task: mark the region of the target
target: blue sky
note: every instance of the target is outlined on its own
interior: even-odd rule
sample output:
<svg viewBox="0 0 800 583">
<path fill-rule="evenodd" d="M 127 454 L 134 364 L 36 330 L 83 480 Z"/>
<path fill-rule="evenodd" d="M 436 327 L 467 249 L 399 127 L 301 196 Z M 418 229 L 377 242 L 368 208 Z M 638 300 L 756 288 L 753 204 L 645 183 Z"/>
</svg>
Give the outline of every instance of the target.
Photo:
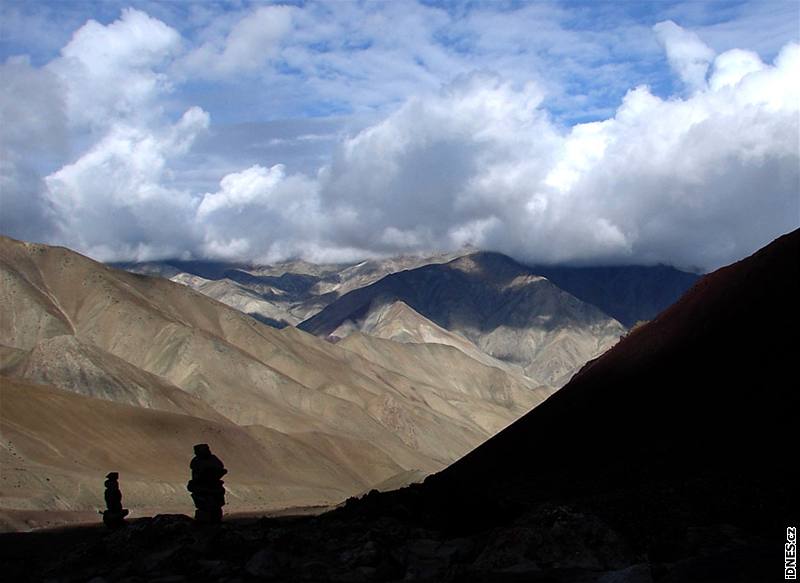
<svg viewBox="0 0 800 583">
<path fill-rule="evenodd" d="M 267 259 L 298 255 L 324 259 L 427 250 L 470 243 L 499 249 L 526 260 L 594 262 L 666 262 L 708 268 L 739 257 L 797 223 L 796 142 L 780 133 L 779 124 L 798 125 L 792 84 L 771 74 L 794 65 L 791 48 L 800 36 L 800 3 L 791 2 L 151 2 L 0 2 L 0 59 L 4 89 L 3 233 L 66 244 L 103 259 L 129 259 L 172 255 Z M 647 176 L 609 178 L 624 141 L 647 140 L 660 129 L 658 116 L 673 117 L 678 132 L 650 157 L 688 170 L 677 177 L 679 194 L 663 183 L 663 169 L 649 169 Z M 762 108 L 771 131 L 742 127 L 732 141 L 740 147 L 698 169 L 684 157 L 711 137 L 701 134 L 739 119 L 728 106 Z M 728 201 L 713 194 L 731 185 L 713 170 L 713 163 L 738 177 L 772 181 L 756 190 L 775 191 L 768 216 L 742 233 L 730 205 L 750 208 L 754 194 L 734 193 Z M 764 159 L 754 163 L 752 136 L 763 134 Z M 713 226 L 706 237 L 685 233 L 702 222 Z M 638 182 L 657 192 L 618 194 Z M 421 217 L 413 212 L 435 199 L 437 208 Z M 721 81 L 723 68 L 734 80 L 738 94 Z M 785 92 L 778 108 L 767 91 Z M 118 221 L 119 228 L 98 228 L 97 223 Z M 272 236 L 252 234 L 268 224 Z M 764 94 L 753 94 L 757 76 Z M 675 213 L 676 197 L 687 207 Z M 636 120 L 619 115 L 635 109 Z M 107 193 L 99 177 L 112 181 Z"/>
<path fill-rule="evenodd" d="M 280 2 L 308 13 L 303 37 L 286 42 L 287 46 L 307 52 L 306 57 L 329 55 L 360 56 L 381 50 L 381 55 L 404 62 L 402 84 L 382 92 L 372 69 L 350 70 L 333 59 L 315 66 L 298 67 L 299 55 L 270 58 L 264 70 L 241 70 L 207 79 L 183 79 L 174 94 L 176 111 L 186 103 L 201 105 L 219 124 L 380 112 L 397 105 L 417 89 L 433 89 L 456 75 L 478 69 L 493 70 L 521 81 L 540 76 L 551 88 L 544 105 L 564 124 L 602 119 L 614 110 L 629 87 L 647 82 L 657 95 L 668 96 L 676 90 L 666 59 L 650 29 L 659 21 L 673 20 L 700 33 L 708 45 L 720 52 L 742 45 L 757 52 L 769 62 L 786 42 L 798 39 L 798 2 L 699 2 L 425 2 L 421 3 L 381 2 L 354 3 L 338 2 Z M 32 64 L 43 65 L 55 58 L 74 32 L 91 18 L 105 25 L 115 21 L 125 7 L 136 7 L 180 32 L 187 49 L 215 36 L 224 35 L 232 24 L 268 2 L 224 2 L 4 1 L 0 58 L 29 54 Z M 363 27 L 365 20 L 381 15 L 391 18 L 403 13 L 409 25 L 426 20 L 424 34 L 410 40 L 402 28 L 379 22 Z M 435 51 L 454 56 L 451 70 L 425 61 L 426 53 Z M 343 93 L 334 81 L 355 91 Z M 308 83 L 316 83 L 318 91 L 307 91 Z"/>
</svg>

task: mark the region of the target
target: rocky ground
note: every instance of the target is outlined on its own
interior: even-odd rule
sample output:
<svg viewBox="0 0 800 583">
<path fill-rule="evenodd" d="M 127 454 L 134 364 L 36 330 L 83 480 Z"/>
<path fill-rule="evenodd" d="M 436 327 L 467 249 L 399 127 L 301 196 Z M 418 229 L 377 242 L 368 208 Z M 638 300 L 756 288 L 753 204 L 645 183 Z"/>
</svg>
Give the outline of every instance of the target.
<svg viewBox="0 0 800 583">
<path fill-rule="evenodd" d="M 780 542 L 773 546 L 752 523 L 737 525 L 715 522 L 714 513 L 699 513 L 697 524 L 686 527 L 677 517 L 688 511 L 685 502 L 674 496 L 674 490 L 636 494 L 655 502 L 636 516 L 622 516 L 617 510 L 630 507 L 630 497 L 617 509 L 613 498 L 535 505 L 509 516 L 501 503 L 483 513 L 464 506 L 462 515 L 448 518 L 416 496 L 414 486 L 397 495 L 368 495 L 318 517 L 229 518 L 217 526 L 201 526 L 185 515 L 162 515 L 130 521 L 126 527 L 113 532 L 97 526 L 0 535 L 0 557 L 8 581 L 130 581 L 178 582 L 185 581 L 310 581 L 355 582 L 389 581 L 584 582 L 624 583 L 763 580 L 770 567 L 780 568 Z"/>
</svg>

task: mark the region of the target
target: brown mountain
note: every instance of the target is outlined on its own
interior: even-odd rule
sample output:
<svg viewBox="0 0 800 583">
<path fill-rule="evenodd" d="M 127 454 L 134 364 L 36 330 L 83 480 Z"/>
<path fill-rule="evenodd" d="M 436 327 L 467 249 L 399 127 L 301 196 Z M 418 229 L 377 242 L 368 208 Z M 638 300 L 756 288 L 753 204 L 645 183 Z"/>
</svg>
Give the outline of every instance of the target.
<svg viewBox="0 0 800 583">
<path fill-rule="evenodd" d="M 297 324 L 317 313 L 340 296 L 354 289 L 368 285 L 391 273 L 430 264 L 447 262 L 468 251 L 427 255 L 410 255 L 366 260 L 355 263 L 316 264 L 301 260 L 282 261 L 272 264 L 254 264 L 229 262 L 168 260 L 142 263 L 119 263 L 114 266 L 136 273 L 161 276 L 183 284 L 278 328 Z"/>
<path fill-rule="evenodd" d="M 399 301 L 442 328 L 463 336 L 492 357 L 520 367 L 539 384 L 559 386 L 566 382 L 579 367 L 612 346 L 624 332 L 624 326 L 591 305 L 582 302 L 524 266 L 501 254 L 478 252 L 441 264 L 425 266 L 392 274 L 368 286 L 349 292 L 303 323 L 298 327 L 321 337 L 345 335 L 354 330 L 366 331 L 386 308 Z"/>
<path fill-rule="evenodd" d="M 545 277 L 559 287 L 583 301 L 595 306 L 627 327 L 632 327 L 638 322 L 650 320 L 679 299 L 697 280 L 700 276 L 665 265 L 643 266 L 638 265 L 622 266 L 588 266 L 584 267 L 552 265 L 533 265 L 530 270 Z"/>
<path fill-rule="evenodd" d="M 314 519 L 229 521 L 214 529 L 198 529 L 187 516 L 161 516 L 141 520 L 114 534 L 101 529 L 0 536 L 0 555 L 14 580 L 85 580 L 99 575 L 110 581 L 134 578 L 344 581 L 400 581 L 610 583 L 718 583 L 782 580 L 787 526 L 797 524 L 794 418 L 797 404 L 794 369 L 796 344 L 790 335 L 800 321 L 796 300 L 800 292 L 800 231 L 795 231 L 747 259 L 702 278 L 681 300 L 648 325 L 637 328 L 608 353 L 589 364 L 552 398 L 441 473 L 401 490 L 367 495 Z"/>
<path fill-rule="evenodd" d="M 379 484 L 401 484 L 446 466 L 549 395 L 526 379 L 476 361 L 456 349 L 438 355 L 437 367 L 416 371 L 414 346 L 384 340 L 380 350 L 391 352 L 391 362 L 382 363 L 363 346 L 351 351 L 292 328 L 278 331 L 180 284 L 112 269 L 65 249 L 1 238 L 0 243 L 0 298 L 4 307 L 0 321 L 3 465 L 0 507 L 13 510 L 94 509 L 101 504 L 102 475 L 118 469 L 127 480 L 131 507 L 189 508 L 184 482 L 193 443 L 207 441 L 238 469 L 229 474 L 230 511 L 332 503 Z"/>
</svg>

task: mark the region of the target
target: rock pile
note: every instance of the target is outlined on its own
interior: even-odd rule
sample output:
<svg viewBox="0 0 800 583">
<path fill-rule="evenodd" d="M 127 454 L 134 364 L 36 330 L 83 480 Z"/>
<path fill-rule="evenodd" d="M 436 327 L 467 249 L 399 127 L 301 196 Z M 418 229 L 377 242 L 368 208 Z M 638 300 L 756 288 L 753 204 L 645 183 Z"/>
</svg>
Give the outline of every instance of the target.
<svg viewBox="0 0 800 583">
<path fill-rule="evenodd" d="M 211 452 L 208 444 L 196 444 L 194 448 L 195 456 L 190 464 L 191 478 L 187 486 L 196 507 L 195 520 L 202 523 L 220 523 L 222 516 L 222 508 L 225 504 L 225 491 L 222 478 L 227 472 L 221 460 Z"/>
<path fill-rule="evenodd" d="M 107 509 L 102 512 L 104 524 L 108 527 L 114 529 L 118 528 L 124 525 L 125 518 L 128 514 L 130 510 L 122 508 L 122 494 L 118 483 L 119 476 L 118 472 L 111 472 L 105 477 L 107 478 L 104 484 L 105 488 L 104 496 Z"/>
</svg>

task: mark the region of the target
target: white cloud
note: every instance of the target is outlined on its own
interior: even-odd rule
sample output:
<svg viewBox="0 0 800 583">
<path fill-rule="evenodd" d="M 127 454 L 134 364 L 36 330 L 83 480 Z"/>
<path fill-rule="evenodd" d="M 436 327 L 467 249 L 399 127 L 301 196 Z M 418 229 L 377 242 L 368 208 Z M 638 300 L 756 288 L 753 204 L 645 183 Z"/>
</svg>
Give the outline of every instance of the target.
<svg viewBox="0 0 800 583">
<path fill-rule="evenodd" d="M 247 14 L 233 26 L 226 36 L 207 41 L 186 56 L 180 67 L 185 69 L 191 74 L 201 77 L 224 77 L 245 71 L 253 71 L 261 68 L 268 59 L 277 55 L 282 40 L 292 30 L 292 16 L 295 9 L 288 6 L 262 6 Z"/>
<path fill-rule="evenodd" d="M 61 51 L 61 57 L 51 62 L 47 68 L 58 76 L 65 88 L 69 119 L 72 124 L 104 129 L 116 119 L 152 118 L 160 113 L 156 97 L 170 90 L 170 81 L 161 70 L 165 63 L 180 50 L 181 40 L 179 33 L 162 22 L 138 10 L 127 8 L 122 11 L 120 19 L 105 26 L 92 19 L 75 32 L 71 40 Z"/>
<path fill-rule="evenodd" d="M 58 79 L 47 71 L 33 67 L 27 58 L 17 56 L 0 65 L 0 174 L 0 227 L 3 232 L 14 233 L 21 237 L 37 237 L 52 226 L 51 214 L 43 194 L 43 185 L 40 172 L 50 164 L 59 162 L 66 153 L 67 139 L 65 110 Z"/>
<path fill-rule="evenodd" d="M 720 55 L 715 59 L 714 64 L 713 73 L 709 81 L 710 88 L 715 91 L 718 91 L 724 87 L 735 87 L 746 75 L 763 70 L 765 66 L 758 55 L 751 51 L 747 51 L 739 49 L 732 49 Z"/>
<path fill-rule="evenodd" d="M 184 153 L 194 138 L 208 127 L 209 116 L 198 108 L 191 108 L 177 123 L 158 133 L 138 127 L 121 124 L 114 125 L 103 138 L 75 162 L 65 166 L 45 179 L 47 188 L 46 196 L 56 215 L 61 238 L 68 244 L 105 260 L 129 258 L 146 259 L 165 254 L 179 256 L 197 245 L 193 216 L 197 205 L 190 192 L 167 186 L 170 161 Z"/>
<path fill-rule="evenodd" d="M 272 260 L 294 255 L 316 253 L 322 223 L 316 182 L 301 174 L 286 175 L 283 166 L 277 165 L 269 168 L 256 165 L 239 172 L 228 174 L 221 180 L 219 191 L 204 194 L 194 218 L 198 231 L 203 233 L 202 253 L 207 256 L 228 259 L 246 257 Z"/>
<path fill-rule="evenodd" d="M 285 177 L 283 166 L 277 165 L 271 168 L 266 168 L 256 165 L 241 172 L 226 175 L 220 183 L 220 188 L 218 192 L 205 194 L 197 212 L 199 218 L 203 219 L 209 215 L 222 209 L 235 209 L 240 210 L 244 207 L 253 204 L 257 204 L 262 207 L 270 205 L 269 196 Z"/>
<path fill-rule="evenodd" d="M 655 24 L 654 30 L 665 49 L 669 63 L 689 89 L 696 91 L 704 88 L 706 84 L 706 74 L 710 64 L 714 57 L 714 51 L 699 39 L 696 33 L 682 28 L 670 20 Z"/>
<path fill-rule="evenodd" d="M 324 208 L 331 218 L 327 225 L 336 243 L 389 252 L 470 242 L 479 246 L 494 248 L 530 261 L 667 262 L 710 268 L 736 259 L 800 224 L 799 117 L 798 45 L 787 45 L 772 66 L 757 66 L 753 58 L 730 52 L 718 56 L 711 86 L 683 99 L 662 100 L 644 86 L 630 91 L 612 119 L 577 126 L 564 136 L 536 106 L 535 93 L 479 77 L 427 100 L 412 100 L 392 116 L 346 142 L 321 180 Z"/>
<path fill-rule="evenodd" d="M 526 195 L 526 184 L 535 184 L 545 172 L 557 137 L 545 114 L 537 108 L 543 96 L 534 84 L 517 89 L 493 76 L 475 75 L 458 80 L 436 95 L 423 99 L 413 99 L 385 120 L 344 142 L 321 178 L 323 209 L 332 217 L 327 226 L 329 234 L 341 243 L 366 249 L 401 250 L 448 246 L 463 235 L 463 225 L 495 216 L 503 218 L 521 204 Z"/>
<path fill-rule="evenodd" d="M 91 21 L 78 30 L 59 56 L 41 69 L 19 59 L 6 62 L 0 100 L 5 127 L 0 175 L 4 212 L 3 229 L 13 235 L 57 241 L 102 259 L 147 258 L 182 255 L 273 260 L 294 255 L 327 260 L 475 244 L 530 261 L 663 262 L 710 268 L 737 259 L 800 223 L 798 44 L 789 44 L 770 65 L 753 52 L 735 48 L 716 55 L 698 36 L 669 21 L 636 33 L 616 27 L 609 36 L 564 30 L 561 11 L 545 6 L 488 14 L 487 20 L 454 16 L 439 8 L 390 5 L 312 5 L 301 8 L 267 6 L 211 24 L 192 46 L 168 25 L 132 8 L 107 26 Z M 336 122 L 326 131 L 296 131 L 305 125 L 277 119 L 297 128 L 261 137 L 255 125 L 242 130 L 250 145 L 263 142 L 248 159 L 226 151 L 239 134 L 211 131 L 203 141 L 209 149 L 199 153 L 191 147 L 210 125 L 209 114 L 192 106 L 177 120 L 173 83 L 225 77 L 227 83 L 211 98 L 225 100 L 242 78 L 259 78 L 270 91 L 247 96 L 255 104 L 285 90 L 276 62 L 302 73 L 299 88 L 321 102 L 344 103 L 373 121 L 339 140 L 330 156 L 308 171 L 329 140 L 310 136 L 342 132 L 346 122 Z M 564 78 L 596 68 L 597 80 L 572 88 L 573 93 L 593 92 L 608 79 L 626 83 L 631 69 L 614 65 L 614 39 L 629 48 L 639 33 L 657 50 L 660 38 L 671 66 L 690 91 L 666 99 L 644 84 L 630 89 L 606 119 L 565 128 L 548 112 L 554 94 L 565 99 Z M 510 55 L 504 38 L 525 39 L 530 21 L 539 24 L 523 55 Z M 554 83 L 547 80 L 547 48 L 565 64 Z M 318 149 L 294 166 L 275 152 L 300 157 L 301 147 Z M 58 145 L 65 133 L 77 156 Z"/>
</svg>

